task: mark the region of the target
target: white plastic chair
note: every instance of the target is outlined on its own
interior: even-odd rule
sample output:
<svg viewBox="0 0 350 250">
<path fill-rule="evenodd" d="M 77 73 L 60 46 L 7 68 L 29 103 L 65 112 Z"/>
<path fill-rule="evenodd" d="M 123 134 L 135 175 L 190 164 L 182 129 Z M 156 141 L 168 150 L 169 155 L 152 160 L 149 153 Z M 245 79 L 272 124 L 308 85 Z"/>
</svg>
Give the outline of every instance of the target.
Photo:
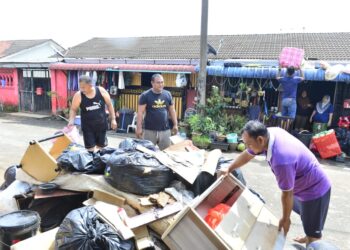
<svg viewBox="0 0 350 250">
<path fill-rule="evenodd" d="M 135 129 L 133 130 L 136 131 L 137 125 L 137 114 L 135 111 L 133 119 L 131 124 L 127 126 L 127 133 L 129 133 L 129 129 L 131 128 Z"/>
</svg>

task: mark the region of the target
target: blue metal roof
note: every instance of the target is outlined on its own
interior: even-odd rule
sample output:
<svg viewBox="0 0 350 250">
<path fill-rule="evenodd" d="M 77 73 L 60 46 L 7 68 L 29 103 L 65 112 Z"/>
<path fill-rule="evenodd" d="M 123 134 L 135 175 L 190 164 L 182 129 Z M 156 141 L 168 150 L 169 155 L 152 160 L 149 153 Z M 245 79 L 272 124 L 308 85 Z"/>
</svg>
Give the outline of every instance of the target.
<svg viewBox="0 0 350 250">
<path fill-rule="evenodd" d="M 272 79 L 276 77 L 278 69 L 270 67 L 262 68 L 237 67 L 211 66 L 207 66 L 207 74 L 214 76 L 234 77 L 241 78 L 257 78 Z M 325 70 L 319 69 L 305 69 L 304 72 L 305 80 L 312 81 L 325 81 Z M 331 81 L 337 82 L 335 81 L 344 82 L 350 82 L 350 74 L 345 74 L 343 73 L 338 75 L 336 79 Z M 196 71 L 199 72 L 199 67 L 196 67 Z"/>
</svg>

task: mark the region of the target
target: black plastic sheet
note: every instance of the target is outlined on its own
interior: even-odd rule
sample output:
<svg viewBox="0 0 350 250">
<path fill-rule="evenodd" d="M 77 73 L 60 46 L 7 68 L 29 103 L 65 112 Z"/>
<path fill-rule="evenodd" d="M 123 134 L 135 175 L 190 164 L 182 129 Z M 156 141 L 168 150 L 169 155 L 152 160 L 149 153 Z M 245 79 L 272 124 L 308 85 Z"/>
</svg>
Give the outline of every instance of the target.
<svg viewBox="0 0 350 250">
<path fill-rule="evenodd" d="M 128 138 L 124 140 L 119 144 L 119 148 L 125 151 L 135 151 L 137 145 L 140 145 L 153 151 L 157 151 L 157 147 L 150 141 L 149 140 L 137 139 Z"/>
</svg>

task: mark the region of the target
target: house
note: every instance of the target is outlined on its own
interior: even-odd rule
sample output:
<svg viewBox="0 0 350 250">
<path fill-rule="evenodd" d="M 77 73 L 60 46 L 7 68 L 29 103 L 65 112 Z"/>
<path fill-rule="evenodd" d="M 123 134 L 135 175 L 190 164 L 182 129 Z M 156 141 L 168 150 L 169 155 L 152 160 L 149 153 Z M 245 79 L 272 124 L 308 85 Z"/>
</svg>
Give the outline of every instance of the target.
<svg viewBox="0 0 350 250">
<path fill-rule="evenodd" d="M 123 72 L 125 87 L 121 86 L 113 97 L 118 103 L 119 108 L 127 107 L 136 110 L 138 96 L 144 90 L 150 87 L 150 76 L 157 72 L 163 73 L 166 86 L 174 95 L 179 118 L 183 117 L 186 108 L 191 107 L 195 95 L 196 81 L 198 66 L 200 56 L 199 52 L 200 36 L 160 36 L 159 37 L 121 38 L 93 38 L 68 50 L 64 57 L 64 62 L 50 65 L 52 80 L 52 89 L 57 89 L 62 97 L 63 103 L 52 105 L 54 112 L 55 107 L 65 105 L 68 94 L 64 93 L 78 90 L 77 75 L 87 73 L 93 75 L 95 70 L 97 75 L 97 83 L 105 86 L 113 94 L 118 85 L 119 72 Z M 333 96 L 337 112 L 342 111 L 341 105 L 344 93 L 350 93 L 347 89 L 348 76 L 342 75 L 333 81 L 325 81 L 324 72 L 316 70 L 321 60 L 325 60 L 332 64 L 340 63 L 344 64 L 350 61 L 350 33 L 292 33 L 290 34 L 260 34 L 238 35 L 218 35 L 208 36 L 208 42 L 216 51 L 216 55 L 208 53 L 208 89 L 211 84 L 220 85 L 222 91 L 228 96 L 235 97 L 235 93 L 238 92 L 238 83 L 242 81 L 266 89 L 268 108 L 278 105 L 278 84 L 274 80 L 278 65 L 278 57 L 283 47 L 296 47 L 305 49 L 305 56 L 310 65 L 306 77 L 305 87 L 311 89 L 313 101 L 318 101 L 325 92 Z M 187 86 L 176 86 L 176 79 L 177 74 L 186 74 Z M 237 106 L 233 101 L 232 105 L 236 110 Z"/>
<path fill-rule="evenodd" d="M 48 69 L 50 63 L 59 61 L 63 57 L 64 48 L 51 39 L 44 39 L 42 40 L 16 40 L 0 41 L 0 102 L 2 106 L 10 106 L 21 111 L 40 112 L 46 112 L 51 111 L 51 98 L 48 94 L 51 90 L 51 86 L 50 77 Z"/>
</svg>

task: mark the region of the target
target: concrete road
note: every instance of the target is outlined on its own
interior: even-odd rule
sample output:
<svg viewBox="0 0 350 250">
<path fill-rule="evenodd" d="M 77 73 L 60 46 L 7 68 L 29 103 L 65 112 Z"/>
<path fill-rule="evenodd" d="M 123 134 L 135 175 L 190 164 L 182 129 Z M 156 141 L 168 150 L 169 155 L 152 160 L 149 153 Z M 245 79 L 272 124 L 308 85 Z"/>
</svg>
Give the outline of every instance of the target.
<svg viewBox="0 0 350 250">
<path fill-rule="evenodd" d="M 4 171 L 9 165 L 18 164 L 26 149 L 29 141 L 35 139 L 40 139 L 51 135 L 65 126 L 66 122 L 60 120 L 44 118 L 42 119 L 23 117 L 19 117 L 6 114 L 0 113 L 0 183 L 2 183 Z M 332 181 L 333 184 L 331 202 L 324 232 L 324 239 L 334 244 L 343 250 L 350 249 L 350 191 L 350 168 L 342 164 L 337 164 L 333 161 L 322 161 L 322 166 Z M 266 202 L 267 207 L 278 217 L 281 215 L 280 193 L 273 175 L 263 158 L 259 157 L 250 164 L 242 168 L 242 170 L 249 186 L 262 195 Z M 291 246 L 292 238 L 299 235 L 303 235 L 303 231 L 299 217 L 293 212 L 291 229 L 287 237 L 288 241 L 285 249 L 296 249 Z M 109 146 L 116 147 L 123 138 L 112 132 L 108 132 Z M 229 153 L 224 155 L 233 159 L 237 154 L 233 153 Z M 50 142 L 41 144 L 47 148 L 50 148 Z"/>
</svg>

